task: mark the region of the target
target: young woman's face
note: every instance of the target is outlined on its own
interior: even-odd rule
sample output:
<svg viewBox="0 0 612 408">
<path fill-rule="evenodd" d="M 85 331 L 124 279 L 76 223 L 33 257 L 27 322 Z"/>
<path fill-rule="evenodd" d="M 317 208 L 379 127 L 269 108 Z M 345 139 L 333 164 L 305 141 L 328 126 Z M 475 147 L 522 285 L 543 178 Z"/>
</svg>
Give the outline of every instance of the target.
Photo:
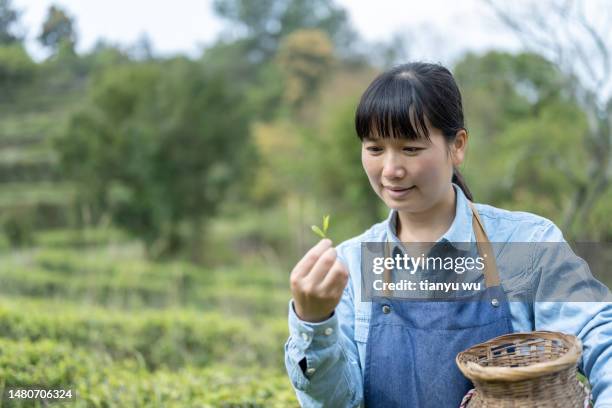
<svg viewBox="0 0 612 408">
<path fill-rule="evenodd" d="M 425 211 L 438 203 L 448 194 L 453 172 L 453 165 L 457 165 L 463 160 L 463 148 L 458 155 L 455 147 L 449 153 L 449 147 L 440 130 L 435 128 L 429 128 L 430 142 L 424 139 L 417 141 L 402 139 L 377 138 L 364 140 L 362 144 L 362 163 L 371 185 L 376 193 L 385 203 L 388 207 L 400 211 L 415 213 Z"/>
</svg>

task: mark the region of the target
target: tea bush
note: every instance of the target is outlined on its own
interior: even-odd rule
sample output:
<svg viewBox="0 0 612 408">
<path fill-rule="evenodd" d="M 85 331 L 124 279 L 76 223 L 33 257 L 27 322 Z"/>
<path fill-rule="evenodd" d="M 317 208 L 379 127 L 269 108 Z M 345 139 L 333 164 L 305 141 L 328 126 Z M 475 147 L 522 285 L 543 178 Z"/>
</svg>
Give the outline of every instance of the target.
<svg viewBox="0 0 612 408">
<path fill-rule="evenodd" d="M 200 267 L 186 262 L 153 262 L 145 259 L 140 246 L 115 233 L 88 232 L 89 242 L 77 244 L 79 234 L 62 231 L 36 236 L 36 243 L 45 242 L 45 246 L 7 252 L 0 257 L 0 389 L 4 396 L 1 407 L 49 407 L 47 401 L 7 399 L 8 389 L 72 389 L 76 396 L 73 400 L 55 401 L 50 406 L 65 407 L 294 407 L 298 405 L 283 365 L 283 346 L 288 334 L 286 317 L 289 294 L 287 282 L 288 274 L 262 262 L 243 261 L 242 265 L 213 268 Z"/>
<path fill-rule="evenodd" d="M 8 389 L 71 389 L 74 399 L 61 402 L 56 406 L 95 407 L 258 407 L 287 407 L 298 406 L 285 375 L 273 370 L 236 367 L 218 364 L 205 368 L 186 367 L 179 371 L 164 369 L 150 371 L 137 359 L 114 360 L 105 354 L 90 353 L 85 349 L 47 340 L 37 342 L 0 340 L 0 384 L 5 396 L 3 407 L 36 406 L 37 401 L 8 400 Z"/>
</svg>

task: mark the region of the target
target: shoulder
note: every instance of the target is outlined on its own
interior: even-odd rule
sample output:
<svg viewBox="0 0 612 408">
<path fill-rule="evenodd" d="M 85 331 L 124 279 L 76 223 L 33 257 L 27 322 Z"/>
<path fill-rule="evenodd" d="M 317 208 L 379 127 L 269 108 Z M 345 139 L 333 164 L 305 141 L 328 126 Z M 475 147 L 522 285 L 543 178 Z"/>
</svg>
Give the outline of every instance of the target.
<svg viewBox="0 0 612 408">
<path fill-rule="evenodd" d="M 485 204 L 476 203 L 476 207 L 491 241 L 504 242 L 512 241 L 517 242 L 564 242 L 562 231 L 556 226 L 554 222 L 544 217 L 533 213 L 521 211 L 512 211 Z"/>
</svg>

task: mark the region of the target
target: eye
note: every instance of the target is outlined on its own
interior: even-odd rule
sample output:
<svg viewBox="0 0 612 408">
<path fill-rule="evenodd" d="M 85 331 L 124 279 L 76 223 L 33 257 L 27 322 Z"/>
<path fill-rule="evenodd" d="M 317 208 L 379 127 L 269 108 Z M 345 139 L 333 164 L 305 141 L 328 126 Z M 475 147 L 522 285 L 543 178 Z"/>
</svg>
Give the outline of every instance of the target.
<svg viewBox="0 0 612 408">
<path fill-rule="evenodd" d="M 404 151 L 410 154 L 415 154 L 422 150 L 423 150 L 423 148 L 417 147 L 404 147 L 403 150 Z"/>
<path fill-rule="evenodd" d="M 372 153 L 378 153 L 382 151 L 383 150 L 382 147 L 378 146 L 369 146 L 365 148 L 367 149 L 366 150 Z"/>
</svg>

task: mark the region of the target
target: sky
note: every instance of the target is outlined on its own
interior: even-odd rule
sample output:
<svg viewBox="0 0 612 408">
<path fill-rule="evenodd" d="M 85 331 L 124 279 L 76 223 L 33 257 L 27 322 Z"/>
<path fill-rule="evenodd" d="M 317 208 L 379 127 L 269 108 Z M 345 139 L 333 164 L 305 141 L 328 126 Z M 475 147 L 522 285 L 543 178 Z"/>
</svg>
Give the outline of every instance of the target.
<svg viewBox="0 0 612 408">
<path fill-rule="evenodd" d="M 153 0 L 13 0 L 13 5 L 22 11 L 22 26 L 26 29 L 28 50 L 38 59 L 42 58 L 45 54 L 35 41 L 49 6 L 55 4 L 63 7 L 76 20 L 79 39 L 78 51 L 87 51 L 100 39 L 125 45 L 133 44 L 145 34 L 149 37 L 157 54 L 168 55 L 180 53 L 197 56 L 207 44 L 211 44 L 220 33 L 224 23 L 212 11 L 211 0 L 175 0 L 171 1 Z M 521 45 L 512 34 L 503 29 L 482 0 L 377 0 L 335 0 L 347 10 L 352 24 L 364 39 L 372 43 L 387 40 L 396 34 L 409 38 L 410 56 L 442 62 L 449 62 L 467 50 L 481 51 L 491 48 L 517 50 Z"/>
</svg>

